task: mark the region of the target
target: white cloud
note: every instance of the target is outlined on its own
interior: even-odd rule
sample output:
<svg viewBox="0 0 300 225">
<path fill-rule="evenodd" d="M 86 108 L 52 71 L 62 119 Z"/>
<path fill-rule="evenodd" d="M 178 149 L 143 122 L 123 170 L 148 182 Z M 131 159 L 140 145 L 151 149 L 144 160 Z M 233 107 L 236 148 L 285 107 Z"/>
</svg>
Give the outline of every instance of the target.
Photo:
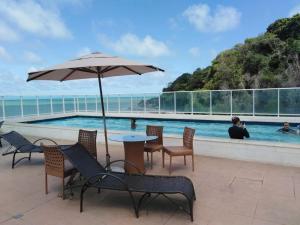
<svg viewBox="0 0 300 225">
<path fill-rule="evenodd" d="M 291 17 L 298 13 L 300 13 L 300 4 L 296 5 L 295 7 L 290 10 L 289 15 Z"/>
<path fill-rule="evenodd" d="M 200 51 L 198 47 L 193 47 L 191 48 L 190 48 L 188 52 L 193 56 L 197 57 L 198 56 L 200 55 Z"/>
<path fill-rule="evenodd" d="M 35 53 L 30 51 L 26 51 L 25 53 L 24 51 L 24 60 L 27 62 L 37 64 L 42 62 L 42 60 L 40 56 L 39 56 Z"/>
<path fill-rule="evenodd" d="M 111 40 L 107 37 L 103 35 L 99 36 L 101 44 L 105 45 L 105 46 L 110 48 L 119 53 L 125 54 L 129 54 L 148 57 L 157 57 L 167 55 L 171 52 L 170 51 L 166 44 L 164 42 L 156 40 L 149 35 L 145 36 L 144 38 L 140 38 L 134 34 L 130 33 L 127 33 L 119 38 L 118 40 L 114 41 Z"/>
<path fill-rule="evenodd" d="M 192 25 L 194 25 L 197 30 L 201 32 L 221 32 L 233 29 L 239 25 L 240 21 L 241 14 L 238 10 L 233 7 L 222 6 L 218 5 L 214 12 L 212 12 L 209 6 L 205 4 L 194 5 L 189 7 L 185 10 L 183 14 L 188 20 Z"/>
<path fill-rule="evenodd" d="M 0 59 L 5 60 L 6 60 L 6 61 L 10 59 L 10 56 L 4 47 L 0 46 Z"/>
<path fill-rule="evenodd" d="M 44 36 L 56 38 L 63 38 L 72 37 L 70 32 L 65 25 L 57 11 L 52 11 L 46 8 L 44 8 L 38 3 L 31 0 L 24 1 L 6 0 L 2 0 L 0 6 L 0 13 L 5 18 L 9 19 L 11 22 L 16 24 L 22 30 Z"/>
<path fill-rule="evenodd" d="M 10 27 L 5 23 L 2 21 L 0 21 L 0 41 L 17 41 L 19 38 L 17 33 Z"/>
<path fill-rule="evenodd" d="M 85 56 L 83 55 L 91 54 L 92 53 L 90 48 L 86 47 L 85 47 L 81 49 L 80 49 L 76 55 L 78 57 Z"/>
</svg>

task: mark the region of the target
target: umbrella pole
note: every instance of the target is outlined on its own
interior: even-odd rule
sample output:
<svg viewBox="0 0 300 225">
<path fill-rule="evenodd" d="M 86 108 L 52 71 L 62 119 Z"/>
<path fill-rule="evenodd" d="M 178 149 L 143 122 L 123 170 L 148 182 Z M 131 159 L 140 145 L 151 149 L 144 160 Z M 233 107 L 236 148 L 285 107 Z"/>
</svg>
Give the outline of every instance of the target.
<svg viewBox="0 0 300 225">
<path fill-rule="evenodd" d="M 105 140 L 106 156 L 106 160 L 107 166 L 110 162 L 110 157 L 108 149 L 108 141 L 107 134 L 106 121 L 104 105 L 103 95 L 102 88 L 101 79 L 99 69 L 98 70 L 98 80 L 100 95 L 102 111 L 103 122 L 104 126 L 104 134 Z"/>
</svg>

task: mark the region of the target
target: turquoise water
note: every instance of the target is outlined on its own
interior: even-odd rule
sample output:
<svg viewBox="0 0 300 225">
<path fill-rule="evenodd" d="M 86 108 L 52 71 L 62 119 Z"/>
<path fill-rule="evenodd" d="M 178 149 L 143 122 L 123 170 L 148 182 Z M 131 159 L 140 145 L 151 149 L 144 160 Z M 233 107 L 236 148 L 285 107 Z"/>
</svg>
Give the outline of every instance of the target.
<svg viewBox="0 0 300 225">
<path fill-rule="evenodd" d="M 229 139 L 227 130 L 231 125 L 231 123 L 223 122 L 194 121 L 184 121 L 166 120 L 144 119 L 136 119 L 137 128 L 134 130 L 144 132 L 147 125 L 157 125 L 164 126 L 164 134 L 182 134 L 183 130 L 185 126 L 191 127 L 196 129 L 196 135 L 201 137 L 224 138 Z M 250 140 L 266 141 L 277 142 L 292 143 L 296 143 L 300 144 L 300 136 L 292 134 L 284 134 L 276 131 L 282 126 L 279 124 L 254 124 L 246 123 L 246 127 L 250 134 Z M 98 129 L 103 127 L 102 117 L 79 117 L 71 117 L 67 118 L 50 120 L 38 121 L 31 122 L 31 123 L 48 125 L 59 126 L 86 128 Z M 132 131 L 130 127 L 130 119 L 118 118 L 107 118 L 107 126 L 109 130 L 113 130 Z M 295 129 L 295 127 L 291 127 Z"/>
</svg>

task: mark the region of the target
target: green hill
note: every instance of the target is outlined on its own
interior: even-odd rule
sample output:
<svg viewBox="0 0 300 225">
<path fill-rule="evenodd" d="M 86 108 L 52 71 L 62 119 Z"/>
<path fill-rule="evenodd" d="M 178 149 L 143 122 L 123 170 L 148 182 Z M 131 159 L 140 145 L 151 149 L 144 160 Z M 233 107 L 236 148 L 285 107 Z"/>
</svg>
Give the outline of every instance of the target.
<svg viewBox="0 0 300 225">
<path fill-rule="evenodd" d="M 300 13 L 290 18 L 279 19 L 270 25 L 265 33 L 254 38 L 249 38 L 245 40 L 243 44 L 238 44 L 232 48 L 222 52 L 212 61 L 211 65 L 203 69 L 199 68 L 195 70 L 192 74 L 188 73 L 184 73 L 162 90 L 165 91 L 191 90 L 208 89 L 237 89 L 286 87 L 300 87 Z"/>
</svg>

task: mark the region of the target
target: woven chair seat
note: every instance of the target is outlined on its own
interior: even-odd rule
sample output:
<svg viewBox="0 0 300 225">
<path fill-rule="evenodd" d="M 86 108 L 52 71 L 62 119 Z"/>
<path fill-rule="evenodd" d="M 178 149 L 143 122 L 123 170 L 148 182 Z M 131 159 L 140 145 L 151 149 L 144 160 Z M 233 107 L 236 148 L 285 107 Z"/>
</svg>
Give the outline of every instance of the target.
<svg viewBox="0 0 300 225">
<path fill-rule="evenodd" d="M 192 149 L 187 148 L 182 146 L 165 146 L 164 149 L 164 151 L 170 155 L 175 156 L 192 155 L 193 153 Z"/>
<path fill-rule="evenodd" d="M 144 146 L 144 151 L 147 152 L 151 152 L 160 151 L 163 147 L 163 145 L 159 144 L 146 143 Z"/>
</svg>

